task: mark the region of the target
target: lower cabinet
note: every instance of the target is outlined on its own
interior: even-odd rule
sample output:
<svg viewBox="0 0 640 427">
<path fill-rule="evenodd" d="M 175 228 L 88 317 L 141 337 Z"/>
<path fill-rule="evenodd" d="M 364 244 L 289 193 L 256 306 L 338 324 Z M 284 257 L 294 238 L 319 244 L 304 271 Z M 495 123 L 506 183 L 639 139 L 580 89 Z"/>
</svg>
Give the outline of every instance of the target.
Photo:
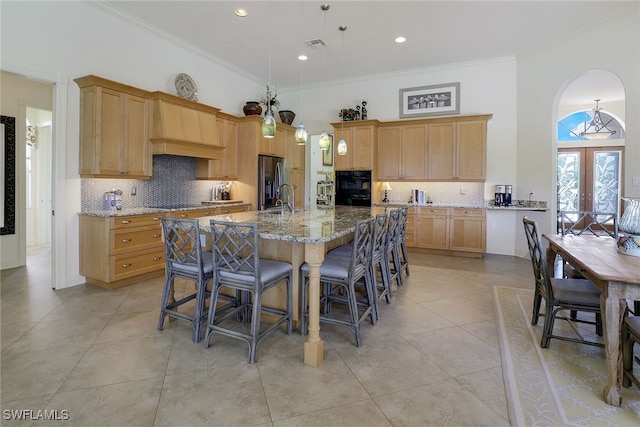
<svg viewBox="0 0 640 427">
<path fill-rule="evenodd" d="M 407 246 L 417 248 L 454 255 L 481 257 L 486 250 L 486 210 L 479 208 L 438 208 L 418 207 L 409 214 L 407 230 Z"/>
<path fill-rule="evenodd" d="M 154 214 L 102 217 L 80 215 L 80 274 L 86 277 L 86 283 L 108 288 L 115 288 L 128 285 L 138 281 L 164 274 L 165 262 L 164 244 L 161 223 L 162 216 L 170 216 L 178 218 L 192 218 L 248 211 L 249 205 L 227 207 L 213 206 L 201 209 L 165 212 Z"/>
</svg>

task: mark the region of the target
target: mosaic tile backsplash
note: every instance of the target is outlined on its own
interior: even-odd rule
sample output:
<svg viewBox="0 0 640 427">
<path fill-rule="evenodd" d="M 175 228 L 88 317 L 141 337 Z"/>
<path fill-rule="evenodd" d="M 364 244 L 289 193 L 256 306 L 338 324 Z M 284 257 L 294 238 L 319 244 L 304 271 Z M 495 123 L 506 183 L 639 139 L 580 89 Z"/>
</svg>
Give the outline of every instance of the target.
<svg viewBox="0 0 640 427">
<path fill-rule="evenodd" d="M 148 180 L 87 178 L 81 179 L 81 205 L 83 211 L 92 210 L 101 210 L 104 193 L 118 188 L 123 191 L 123 198 L 122 205 L 123 209 L 146 207 L 162 207 L 180 205 L 198 204 L 202 201 L 211 199 L 212 188 L 221 181 L 195 180 L 195 158 L 188 157 L 165 155 L 153 155 L 153 176 Z M 135 187 L 136 195 L 131 195 L 132 187 Z"/>
</svg>

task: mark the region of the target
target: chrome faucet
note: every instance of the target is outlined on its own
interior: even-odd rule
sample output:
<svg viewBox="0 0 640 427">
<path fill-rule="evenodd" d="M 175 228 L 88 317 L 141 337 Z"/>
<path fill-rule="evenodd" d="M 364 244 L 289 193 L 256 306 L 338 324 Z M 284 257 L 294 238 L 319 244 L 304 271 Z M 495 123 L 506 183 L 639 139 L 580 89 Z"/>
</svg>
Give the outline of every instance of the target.
<svg viewBox="0 0 640 427">
<path fill-rule="evenodd" d="M 290 184 L 286 183 L 280 185 L 276 191 L 276 195 L 282 204 L 282 212 L 284 212 L 284 203 L 280 198 L 281 189 L 286 186 L 287 187 L 289 187 L 291 193 L 288 198 L 287 202 L 287 206 L 290 210 L 292 214 L 294 212 L 295 204 L 295 192 L 293 188 Z M 277 206 L 277 202 L 276 200 L 276 204 Z"/>
</svg>

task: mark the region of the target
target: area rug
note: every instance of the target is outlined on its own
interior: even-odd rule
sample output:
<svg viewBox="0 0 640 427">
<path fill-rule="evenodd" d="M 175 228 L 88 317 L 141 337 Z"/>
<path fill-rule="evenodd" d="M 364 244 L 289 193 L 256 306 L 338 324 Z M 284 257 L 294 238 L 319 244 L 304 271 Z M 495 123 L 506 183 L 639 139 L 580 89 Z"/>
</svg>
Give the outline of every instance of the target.
<svg viewBox="0 0 640 427">
<path fill-rule="evenodd" d="M 607 373 L 604 349 L 592 346 L 556 340 L 552 340 L 548 350 L 540 347 L 543 319 L 535 326 L 530 325 L 533 291 L 503 287 L 494 287 L 496 314 L 502 356 L 503 374 L 511 424 L 517 426 L 640 426 L 640 391 L 636 388 L 623 388 L 622 406 L 618 408 L 606 404 L 600 396 L 607 381 Z M 557 328 L 570 335 L 570 330 L 564 321 L 556 321 Z M 588 339 L 598 339 L 594 332 L 584 329 L 582 334 L 589 335 Z M 640 367 L 636 365 L 636 369 L 640 374 Z"/>
</svg>

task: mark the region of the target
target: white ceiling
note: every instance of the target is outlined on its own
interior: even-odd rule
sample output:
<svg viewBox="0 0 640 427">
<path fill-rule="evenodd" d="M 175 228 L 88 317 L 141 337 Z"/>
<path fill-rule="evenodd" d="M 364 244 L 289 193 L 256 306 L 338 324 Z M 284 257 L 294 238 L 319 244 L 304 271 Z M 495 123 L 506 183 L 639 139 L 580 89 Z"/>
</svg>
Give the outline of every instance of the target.
<svg viewBox="0 0 640 427">
<path fill-rule="evenodd" d="M 595 24 L 611 18 L 633 5 L 627 1 L 332 1 L 326 14 L 319 7 L 326 2 L 294 0 L 250 1 L 114 1 L 98 3 L 143 25 L 170 35 L 225 64 L 260 81 L 269 81 L 281 88 L 299 87 L 302 78 L 305 85 L 375 74 L 382 74 L 508 56 L 519 57 L 554 44 L 557 40 L 577 36 Z M 327 44 L 327 48 L 309 48 L 304 41 L 321 37 Z M 246 9 L 249 15 L 244 18 L 235 17 L 234 10 L 239 7 Z M 400 34 L 406 37 L 407 43 L 397 45 L 393 39 Z M 585 39 L 585 52 L 568 52 L 568 56 L 588 54 L 588 39 Z M 302 66 L 296 57 L 304 52 L 309 58 Z M 348 30 L 343 34 L 337 28 L 347 24 Z"/>
</svg>

